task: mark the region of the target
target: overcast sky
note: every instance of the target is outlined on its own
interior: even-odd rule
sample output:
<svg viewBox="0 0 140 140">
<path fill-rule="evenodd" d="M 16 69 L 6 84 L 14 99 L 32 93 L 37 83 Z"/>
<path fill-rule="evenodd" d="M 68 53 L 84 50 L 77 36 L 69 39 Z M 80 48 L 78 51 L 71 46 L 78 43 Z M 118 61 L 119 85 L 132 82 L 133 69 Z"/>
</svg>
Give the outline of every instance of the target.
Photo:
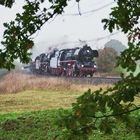
<svg viewBox="0 0 140 140">
<path fill-rule="evenodd" d="M 104 31 L 103 27 L 103 23 L 101 23 L 101 19 L 109 17 L 110 9 L 110 8 L 114 6 L 115 4 L 114 0 L 81 0 L 80 5 L 80 10 L 82 15 L 76 15 L 74 14 L 78 13 L 77 3 L 73 0 L 69 3 L 69 6 L 65 9 L 65 13 L 62 15 L 58 16 L 52 21 L 43 26 L 41 30 L 34 35 L 36 44 L 44 44 L 44 46 L 48 47 L 49 45 L 62 44 L 63 42 L 67 42 L 71 44 L 70 42 L 76 42 L 79 40 L 83 40 L 85 41 L 94 48 L 99 48 L 103 47 L 105 43 L 109 41 L 111 39 L 116 39 L 120 41 L 125 45 L 127 45 L 127 41 L 125 36 L 121 33 L 119 33 L 109 37 L 110 33 L 108 31 Z M 3 23 L 6 22 L 10 21 L 14 19 L 17 12 L 21 12 L 22 11 L 22 7 L 24 0 L 16 0 L 16 2 L 13 7 L 14 8 L 10 9 L 0 6 L 0 19 L 1 17 L 0 24 L 0 40 L 2 40 L 3 30 L 4 32 Z M 106 36 L 109 36 L 104 39 L 99 39 Z M 90 12 L 88 14 L 88 11 L 92 11 Z"/>
</svg>

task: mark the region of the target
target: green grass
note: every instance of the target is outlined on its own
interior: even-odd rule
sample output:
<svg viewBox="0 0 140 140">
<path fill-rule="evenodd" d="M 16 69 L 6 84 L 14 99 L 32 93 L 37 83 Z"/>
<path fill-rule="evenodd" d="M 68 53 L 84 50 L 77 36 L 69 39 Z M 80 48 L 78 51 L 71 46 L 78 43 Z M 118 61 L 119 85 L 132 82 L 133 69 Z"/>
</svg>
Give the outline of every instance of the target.
<svg viewBox="0 0 140 140">
<path fill-rule="evenodd" d="M 50 111 L 45 110 L 43 111 L 37 111 L 25 113 L 15 113 L 1 114 L 0 117 L 0 140 L 66 140 L 66 138 L 64 138 L 64 134 L 63 130 L 65 130 L 61 127 L 58 127 L 57 123 L 56 123 L 59 116 L 60 112 L 64 114 L 68 113 L 68 111 L 64 110 L 48 110 Z M 138 136 L 134 134 L 133 130 L 129 129 L 126 129 L 124 125 L 120 123 L 117 123 L 116 125 L 116 129 L 114 129 L 114 133 L 111 135 L 106 135 L 102 133 L 98 130 L 95 130 L 93 134 L 90 138 L 90 140 L 138 140 Z"/>
<path fill-rule="evenodd" d="M 1 123 L 0 128 L 0 140 L 53 140 L 54 137 L 61 134 L 61 131 L 57 129 L 57 125 L 55 123 L 58 113 L 57 111 L 39 111 L 35 112 L 27 113 L 22 114 L 12 113 L 1 115 L 0 116 L 1 119 L 0 120 Z"/>
</svg>

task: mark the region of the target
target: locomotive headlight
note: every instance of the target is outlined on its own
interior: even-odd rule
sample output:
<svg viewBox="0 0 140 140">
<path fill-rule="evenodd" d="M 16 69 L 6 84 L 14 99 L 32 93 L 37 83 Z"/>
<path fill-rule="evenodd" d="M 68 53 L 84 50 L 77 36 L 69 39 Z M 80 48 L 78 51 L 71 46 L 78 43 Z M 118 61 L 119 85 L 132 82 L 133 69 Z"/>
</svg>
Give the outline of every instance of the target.
<svg viewBox="0 0 140 140">
<path fill-rule="evenodd" d="M 81 67 L 84 67 L 84 65 L 81 65 Z"/>
<path fill-rule="evenodd" d="M 97 65 L 94 65 L 94 68 L 97 68 Z"/>
</svg>

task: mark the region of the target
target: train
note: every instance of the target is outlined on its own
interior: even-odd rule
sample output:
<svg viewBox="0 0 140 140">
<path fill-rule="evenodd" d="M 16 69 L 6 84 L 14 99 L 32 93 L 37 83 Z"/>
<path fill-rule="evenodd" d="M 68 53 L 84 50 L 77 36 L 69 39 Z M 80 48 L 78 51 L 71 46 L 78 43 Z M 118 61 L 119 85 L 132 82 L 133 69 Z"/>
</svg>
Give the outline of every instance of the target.
<svg viewBox="0 0 140 140">
<path fill-rule="evenodd" d="M 30 62 L 30 69 L 32 72 L 51 75 L 62 76 L 77 77 L 88 76 L 88 75 L 92 77 L 93 75 L 97 70 L 97 66 L 95 60 L 98 56 L 98 51 L 96 50 L 92 50 L 91 46 L 85 45 L 83 47 L 69 48 L 59 50 L 57 49 L 56 48 L 51 51 L 47 53 L 42 53 L 38 56 L 34 59 L 36 60 Z"/>
</svg>

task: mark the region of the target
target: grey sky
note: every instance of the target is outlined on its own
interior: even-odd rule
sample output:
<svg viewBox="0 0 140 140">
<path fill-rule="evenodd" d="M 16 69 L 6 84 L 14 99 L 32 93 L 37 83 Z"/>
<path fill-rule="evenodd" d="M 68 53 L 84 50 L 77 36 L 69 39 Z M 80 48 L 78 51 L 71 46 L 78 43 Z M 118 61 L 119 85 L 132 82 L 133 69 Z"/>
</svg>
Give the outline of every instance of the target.
<svg viewBox="0 0 140 140">
<path fill-rule="evenodd" d="M 105 8 L 98 10 L 101 7 L 103 7 L 108 4 L 113 2 L 115 0 L 81 0 L 80 5 L 81 14 L 87 11 L 95 11 L 79 16 L 71 16 L 68 14 L 78 13 L 77 3 L 73 0 L 71 1 L 69 6 L 65 9 L 65 13 L 63 15 L 57 16 L 51 23 L 51 21 L 42 27 L 42 29 L 34 35 L 36 44 L 44 44 L 44 46 L 54 45 L 59 43 L 68 42 L 75 42 L 79 40 L 94 40 L 94 41 L 87 42 L 87 43 L 91 45 L 95 48 L 99 48 L 105 46 L 103 45 L 111 39 L 116 39 L 120 41 L 125 45 L 127 45 L 127 41 L 125 36 L 121 33 L 119 33 L 110 37 L 108 37 L 105 39 L 97 41 L 95 41 L 98 38 L 102 37 L 107 36 L 111 33 L 108 32 L 103 30 L 103 25 L 101 22 L 102 19 L 108 17 L 111 10 L 110 9 L 115 3 L 111 4 Z M 1 6 L 0 7 L 0 19 L 1 17 L 0 24 L 0 40 L 2 40 L 2 37 L 4 29 L 2 24 L 4 23 L 2 22 L 7 22 L 12 20 L 14 19 L 17 12 L 21 12 L 22 10 L 23 0 L 17 1 L 19 0 L 16 0 L 16 4 L 14 5 L 12 9 L 5 8 Z"/>
</svg>

